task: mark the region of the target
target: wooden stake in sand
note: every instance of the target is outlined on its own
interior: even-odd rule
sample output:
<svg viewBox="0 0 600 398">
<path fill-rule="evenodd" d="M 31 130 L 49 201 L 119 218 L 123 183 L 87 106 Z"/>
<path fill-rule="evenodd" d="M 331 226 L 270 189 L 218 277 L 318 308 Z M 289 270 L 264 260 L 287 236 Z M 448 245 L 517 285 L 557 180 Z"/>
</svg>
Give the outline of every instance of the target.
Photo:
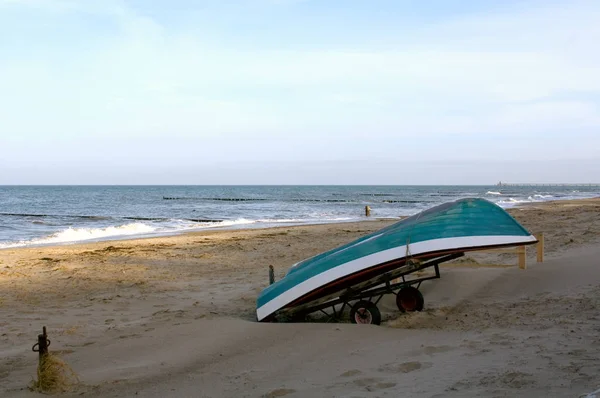
<svg viewBox="0 0 600 398">
<path fill-rule="evenodd" d="M 518 246 L 516 250 L 518 258 L 518 265 L 520 269 L 525 269 L 527 268 L 526 259 L 526 246 Z"/>
<path fill-rule="evenodd" d="M 274 267 L 271 265 L 269 265 L 269 284 L 272 285 L 275 281 L 274 271 Z"/>
<path fill-rule="evenodd" d="M 38 343 L 33 346 L 32 349 L 35 352 L 39 352 L 39 362 L 41 363 L 43 359 L 44 355 L 48 354 L 48 348 L 51 342 L 47 337 L 47 333 L 46 328 L 47 327 L 43 326 L 43 333 L 38 335 Z M 37 350 L 36 348 L 37 345 Z"/>
<path fill-rule="evenodd" d="M 543 232 L 542 232 L 535 235 L 538 240 L 537 247 L 537 262 L 544 262 L 544 236 Z"/>
<path fill-rule="evenodd" d="M 37 372 L 38 380 L 33 382 L 32 390 L 43 392 L 65 392 L 71 386 L 77 382 L 77 376 L 69 366 L 54 354 L 49 353 L 48 348 L 51 342 L 47 337 L 46 327 L 44 325 L 43 333 L 38 335 L 38 342 L 32 348 L 33 351 L 39 353 L 39 360 Z"/>
<path fill-rule="evenodd" d="M 365 206 L 365 216 L 369 217 L 371 213 L 371 209 L 370 206 L 366 205 L 368 206 Z"/>
</svg>

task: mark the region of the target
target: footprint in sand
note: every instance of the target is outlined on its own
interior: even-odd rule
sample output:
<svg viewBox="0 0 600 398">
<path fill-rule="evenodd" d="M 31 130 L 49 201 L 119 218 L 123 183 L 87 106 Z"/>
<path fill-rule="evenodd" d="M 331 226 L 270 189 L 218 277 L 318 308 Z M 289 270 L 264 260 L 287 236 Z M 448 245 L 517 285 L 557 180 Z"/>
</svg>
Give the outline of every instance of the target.
<svg viewBox="0 0 600 398">
<path fill-rule="evenodd" d="M 348 381 L 335 384 L 337 385 L 347 385 L 350 383 L 356 385 L 356 386 L 365 388 L 368 391 L 373 391 L 385 389 L 394 387 L 398 383 L 392 382 L 388 382 L 384 379 L 375 377 L 367 378 L 362 377 L 351 381 Z M 364 372 L 356 369 L 352 369 L 345 372 L 340 375 L 340 377 L 351 377 L 360 375 Z"/>
<path fill-rule="evenodd" d="M 394 387 L 398 383 L 392 382 L 387 382 L 381 378 L 363 378 L 361 379 L 354 380 L 354 384 L 360 387 L 364 387 L 368 391 L 373 391 L 390 388 Z"/>
<path fill-rule="evenodd" d="M 490 344 L 506 346 L 512 345 L 513 344 L 513 340 L 509 334 L 503 333 L 493 333 L 488 340 Z"/>
<path fill-rule="evenodd" d="M 411 362 L 397 363 L 392 363 L 384 365 L 379 368 L 379 371 L 383 372 L 398 373 L 409 373 L 417 370 L 430 368 L 432 365 L 432 363 L 426 362 L 424 363 L 416 361 Z"/>
<path fill-rule="evenodd" d="M 345 372 L 340 375 L 342 377 L 350 377 L 358 375 L 362 373 L 361 371 L 356 369 L 352 369 Z"/>
<path fill-rule="evenodd" d="M 424 353 L 429 355 L 437 353 L 447 352 L 453 350 L 454 348 L 450 346 L 427 346 L 423 348 Z"/>
<path fill-rule="evenodd" d="M 265 398 L 272 398 L 281 397 L 295 392 L 297 391 L 293 389 L 279 388 L 281 389 L 276 389 L 262 396 Z"/>
<path fill-rule="evenodd" d="M 440 346 L 421 346 L 421 348 L 415 350 L 410 352 L 409 355 L 414 356 L 422 355 L 423 354 L 430 355 L 447 352 L 455 349 L 455 347 L 444 345 Z"/>
<path fill-rule="evenodd" d="M 513 388 L 522 388 L 522 387 L 535 384 L 535 380 L 532 378 L 532 374 L 522 372 L 514 371 L 509 371 L 499 374 L 492 374 L 479 378 L 479 385 L 484 386 L 494 385 L 507 386 Z"/>
<path fill-rule="evenodd" d="M 137 338 L 143 336 L 140 334 L 132 334 L 128 335 L 123 335 L 119 336 L 119 339 L 133 338 Z"/>
</svg>

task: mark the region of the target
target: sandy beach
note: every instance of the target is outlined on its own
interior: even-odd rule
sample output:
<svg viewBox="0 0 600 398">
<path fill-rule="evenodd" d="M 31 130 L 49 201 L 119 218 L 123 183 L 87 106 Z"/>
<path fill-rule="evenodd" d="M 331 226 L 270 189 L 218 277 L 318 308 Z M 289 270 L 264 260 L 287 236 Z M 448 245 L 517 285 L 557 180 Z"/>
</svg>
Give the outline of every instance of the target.
<svg viewBox="0 0 600 398">
<path fill-rule="evenodd" d="M 52 352 L 58 353 L 78 375 L 79 383 L 63 396 L 118 397 L 140 396 L 161 397 L 470 397 L 482 396 L 579 397 L 600 389 L 600 199 L 532 203 L 508 211 L 532 233 L 545 233 L 545 262 L 536 264 L 535 249 L 528 249 L 528 269 L 516 267 L 483 267 L 460 261 L 441 267 L 442 278 L 423 283 L 424 311 L 399 314 L 392 296 L 384 298 L 380 306 L 384 317 L 381 326 L 315 322 L 262 324 L 255 321 L 255 296 L 268 285 L 268 267 L 272 265 L 279 280 L 295 262 L 345 243 L 395 222 L 388 220 L 262 229 L 207 231 L 175 236 L 45 247 L 0 250 L 0 397 L 38 397 L 26 387 L 36 376 L 37 354 L 30 350 L 43 326 L 47 326 Z M 466 257 L 479 263 L 516 263 L 516 255 L 470 254 Z"/>
</svg>

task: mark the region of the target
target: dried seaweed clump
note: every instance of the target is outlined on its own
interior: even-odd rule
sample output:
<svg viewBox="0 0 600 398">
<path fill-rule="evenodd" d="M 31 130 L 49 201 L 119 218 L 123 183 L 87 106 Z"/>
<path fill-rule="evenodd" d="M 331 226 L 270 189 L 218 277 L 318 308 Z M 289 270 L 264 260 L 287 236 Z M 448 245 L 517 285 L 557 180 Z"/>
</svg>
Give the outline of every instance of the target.
<svg viewBox="0 0 600 398">
<path fill-rule="evenodd" d="M 37 373 L 38 379 L 34 380 L 30 389 L 34 391 L 46 393 L 51 393 L 66 392 L 80 380 L 72 369 L 59 357 L 55 354 L 51 353 L 46 353 L 43 357 L 38 367 Z"/>
</svg>

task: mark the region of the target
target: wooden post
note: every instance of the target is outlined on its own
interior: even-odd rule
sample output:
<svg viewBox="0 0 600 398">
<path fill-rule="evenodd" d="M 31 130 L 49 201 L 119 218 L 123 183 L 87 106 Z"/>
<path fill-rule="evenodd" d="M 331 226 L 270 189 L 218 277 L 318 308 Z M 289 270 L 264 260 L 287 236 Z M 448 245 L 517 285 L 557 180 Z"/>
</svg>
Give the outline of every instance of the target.
<svg viewBox="0 0 600 398">
<path fill-rule="evenodd" d="M 526 269 L 526 246 L 520 246 L 517 248 L 518 260 L 518 265 L 520 269 Z"/>
<path fill-rule="evenodd" d="M 43 356 L 48 353 L 48 344 L 46 328 L 47 327 L 43 326 L 43 334 L 39 334 L 38 337 L 39 357 L 41 363 L 41 361 Z"/>
<path fill-rule="evenodd" d="M 537 240 L 538 238 L 537 249 L 537 262 L 539 263 L 544 261 L 544 236 L 543 232 L 536 235 Z"/>
<path fill-rule="evenodd" d="M 48 348 L 50 344 L 50 340 L 47 337 L 46 327 L 43 325 L 43 333 L 38 335 L 38 342 L 32 347 L 32 351 L 39 353 L 39 366 L 41 367 L 45 358 L 48 353 Z"/>
<path fill-rule="evenodd" d="M 275 280 L 274 273 L 274 269 L 272 265 L 270 265 L 269 268 L 269 284 L 271 285 L 273 284 Z"/>
<path fill-rule="evenodd" d="M 371 212 L 371 208 L 367 205 L 366 207 L 365 205 L 365 214 L 368 218 L 369 217 Z"/>
</svg>

